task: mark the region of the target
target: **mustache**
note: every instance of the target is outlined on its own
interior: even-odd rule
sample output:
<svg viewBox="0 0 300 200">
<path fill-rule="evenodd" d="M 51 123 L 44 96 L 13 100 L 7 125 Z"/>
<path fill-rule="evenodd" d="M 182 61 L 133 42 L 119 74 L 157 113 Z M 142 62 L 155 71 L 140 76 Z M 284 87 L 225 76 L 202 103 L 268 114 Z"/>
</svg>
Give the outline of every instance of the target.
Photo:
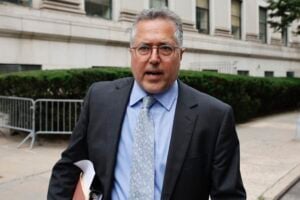
<svg viewBox="0 0 300 200">
<path fill-rule="evenodd" d="M 147 74 L 153 74 L 158 75 L 159 74 L 163 74 L 164 71 L 156 66 L 157 65 L 150 65 L 146 67 L 145 72 Z"/>
</svg>

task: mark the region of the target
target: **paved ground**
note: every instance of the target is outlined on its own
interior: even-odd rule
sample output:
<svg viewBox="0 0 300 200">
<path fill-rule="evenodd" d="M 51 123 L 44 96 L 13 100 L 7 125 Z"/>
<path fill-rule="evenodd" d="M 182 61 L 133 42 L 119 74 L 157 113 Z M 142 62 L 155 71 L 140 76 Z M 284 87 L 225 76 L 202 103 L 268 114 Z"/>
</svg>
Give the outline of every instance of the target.
<svg viewBox="0 0 300 200">
<path fill-rule="evenodd" d="M 0 199 L 15 200 L 45 200 L 50 171 L 63 149 L 67 144 L 67 140 L 54 140 L 50 138 L 38 142 L 40 143 L 31 150 L 25 145 L 18 149 L 16 147 L 23 137 L 19 136 L 6 136 L 0 133 Z"/>
<path fill-rule="evenodd" d="M 300 178 L 300 140 L 295 140 L 296 126 L 296 120 L 300 116 L 300 112 L 290 112 L 282 114 L 258 119 L 238 126 L 237 128 L 241 146 L 241 169 L 244 182 L 248 196 L 248 200 L 257 200 L 258 198 L 266 200 L 277 199 L 292 185 Z M 0 197 L 9 200 L 41 200 L 46 199 L 46 192 L 51 168 L 67 144 L 67 139 L 57 138 L 57 136 L 40 137 L 37 145 L 31 150 L 25 145 L 18 149 L 16 148 L 17 144 L 21 141 L 24 135 L 9 135 L 0 133 Z M 300 199 L 299 192 L 299 183 L 281 200 L 291 200 Z"/>
<path fill-rule="evenodd" d="M 300 181 L 297 181 L 299 182 L 295 185 L 289 190 L 287 192 L 282 198 L 279 199 L 282 200 L 299 200 L 300 198 Z"/>
<path fill-rule="evenodd" d="M 265 200 L 279 198 L 283 191 L 284 191 L 300 177 L 300 141 L 295 139 L 297 118 L 300 117 L 300 112 L 291 112 L 287 113 L 263 118 L 244 124 L 237 127 L 241 145 L 241 169 L 244 182 L 248 195 L 248 200 L 255 200 L 260 197 Z"/>
</svg>

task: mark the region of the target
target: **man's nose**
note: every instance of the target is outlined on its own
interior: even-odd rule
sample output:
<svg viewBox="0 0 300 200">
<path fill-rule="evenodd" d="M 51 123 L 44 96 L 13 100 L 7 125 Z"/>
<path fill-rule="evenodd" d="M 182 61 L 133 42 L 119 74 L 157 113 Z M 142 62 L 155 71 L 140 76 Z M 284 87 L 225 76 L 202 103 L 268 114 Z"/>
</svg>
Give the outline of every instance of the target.
<svg viewBox="0 0 300 200">
<path fill-rule="evenodd" d="M 152 52 L 150 56 L 149 62 L 154 65 L 158 64 L 160 61 L 159 53 L 158 52 L 158 48 L 152 48 Z"/>
</svg>

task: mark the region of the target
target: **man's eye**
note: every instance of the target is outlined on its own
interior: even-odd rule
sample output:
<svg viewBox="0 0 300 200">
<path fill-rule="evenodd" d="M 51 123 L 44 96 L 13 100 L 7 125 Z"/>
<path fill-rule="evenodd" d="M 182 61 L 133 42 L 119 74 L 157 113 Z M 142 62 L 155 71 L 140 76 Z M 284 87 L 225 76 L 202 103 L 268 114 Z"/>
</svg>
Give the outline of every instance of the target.
<svg viewBox="0 0 300 200">
<path fill-rule="evenodd" d="M 150 51 L 150 47 L 148 46 L 140 46 L 138 49 L 139 52 L 145 53 Z"/>
<path fill-rule="evenodd" d="M 172 47 L 167 45 L 163 45 L 159 47 L 159 49 L 160 51 L 165 53 L 169 53 L 173 51 Z"/>
</svg>

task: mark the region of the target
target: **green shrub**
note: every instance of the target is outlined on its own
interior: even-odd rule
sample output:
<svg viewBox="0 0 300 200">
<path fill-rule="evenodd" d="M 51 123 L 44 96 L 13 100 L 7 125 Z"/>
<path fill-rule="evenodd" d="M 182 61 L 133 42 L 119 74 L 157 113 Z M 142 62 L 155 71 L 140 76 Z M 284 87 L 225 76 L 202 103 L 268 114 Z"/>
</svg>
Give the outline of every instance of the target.
<svg viewBox="0 0 300 200">
<path fill-rule="evenodd" d="M 29 97 L 34 99 L 41 98 L 75 99 L 79 98 L 83 98 L 87 89 L 93 82 L 100 81 L 111 80 L 127 76 L 131 76 L 131 71 L 127 68 L 113 68 L 95 68 L 93 69 L 64 70 L 48 70 L 40 71 L 20 72 L 3 75 L 0 76 L 0 95 L 10 96 L 14 96 Z"/>
<path fill-rule="evenodd" d="M 229 75 L 214 73 L 193 71 L 181 70 L 179 78 L 184 82 L 198 90 L 209 94 L 218 98 L 231 105 L 235 112 L 236 120 L 239 122 L 245 121 L 256 116 L 294 109 L 296 109 L 300 101 L 300 79 L 296 78 L 267 78 L 249 77 L 234 75 Z M 77 99 L 83 98 L 88 87 L 94 82 L 98 81 L 113 80 L 118 78 L 132 76 L 129 68 L 100 67 L 102 68 L 69 70 L 50 70 L 12 73 L 4 75 L 0 75 L 0 95 L 11 96 L 27 97 L 35 99 L 40 98 Z"/>
</svg>

